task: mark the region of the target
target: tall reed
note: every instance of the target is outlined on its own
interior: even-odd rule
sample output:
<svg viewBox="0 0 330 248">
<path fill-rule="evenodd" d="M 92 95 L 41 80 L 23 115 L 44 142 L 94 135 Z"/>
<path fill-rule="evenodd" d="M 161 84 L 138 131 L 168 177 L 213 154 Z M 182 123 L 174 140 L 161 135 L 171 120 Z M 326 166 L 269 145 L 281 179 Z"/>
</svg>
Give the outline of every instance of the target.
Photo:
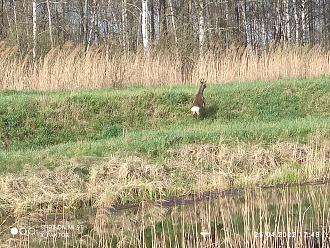
<svg viewBox="0 0 330 248">
<path fill-rule="evenodd" d="M 169 51 L 151 51 L 150 56 L 146 58 L 143 53 L 124 54 L 116 52 L 107 53 L 104 47 L 93 47 L 86 54 L 83 47 L 68 43 L 61 47 L 57 47 L 51 50 L 45 55 L 33 62 L 31 53 L 18 60 L 16 48 L 7 47 L 4 43 L 0 43 L 0 88 L 48 90 L 64 90 L 86 88 L 121 87 L 135 85 L 158 85 L 191 84 L 196 82 L 202 77 L 208 81 L 220 83 L 249 81 L 254 80 L 269 80 L 285 78 L 311 78 L 330 74 L 330 52 L 320 47 L 295 46 L 284 44 L 270 47 L 269 51 L 256 53 L 247 48 L 234 48 L 223 50 L 207 51 L 201 59 L 194 55 L 186 56 L 181 56 Z"/>
</svg>

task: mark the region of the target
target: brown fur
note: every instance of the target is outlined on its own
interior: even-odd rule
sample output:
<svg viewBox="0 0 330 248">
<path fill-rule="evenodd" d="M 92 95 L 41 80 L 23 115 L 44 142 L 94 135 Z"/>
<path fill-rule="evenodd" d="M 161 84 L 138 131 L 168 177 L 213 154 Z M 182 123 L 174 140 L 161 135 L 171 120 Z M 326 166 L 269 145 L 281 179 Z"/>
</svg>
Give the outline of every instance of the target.
<svg viewBox="0 0 330 248">
<path fill-rule="evenodd" d="M 206 81 L 202 79 L 200 81 L 200 86 L 198 92 L 195 97 L 193 104 L 193 106 L 195 106 L 199 107 L 201 112 L 204 112 L 205 108 L 204 89 L 205 91 L 206 85 Z"/>
</svg>

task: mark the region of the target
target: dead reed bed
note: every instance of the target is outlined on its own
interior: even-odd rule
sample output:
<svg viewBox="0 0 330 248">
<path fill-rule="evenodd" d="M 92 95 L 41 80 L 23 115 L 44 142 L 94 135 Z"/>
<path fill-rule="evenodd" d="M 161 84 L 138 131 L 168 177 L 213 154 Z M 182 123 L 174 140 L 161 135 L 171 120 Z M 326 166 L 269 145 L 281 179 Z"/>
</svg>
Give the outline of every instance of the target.
<svg viewBox="0 0 330 248">
<path fill-rule="evenodd" d="M 141 53 L 124 54 L 116 52 L 106 52 L 104 47 L 95 47 L 85 53 L 83 47 L 68 43 L 61 47 L 54 48 L 46 54 L 33 62 L 31 52 L 23 58 L 17 58 L 17 52 L 15 47 L 7 47 L 4 43 L 0 43 L 0 89 L 68 90 L 85 88 L 120 87 L 135 85 L 160 85 L 189 84 L 195 83 L 202 76 L 208 81 L 221 83 L 232 82 L 239 82 L 257 80 L 272 80 L 286 78 L 309 78 L 330 75 L 330 52 L 320 47 L 294 46 L 287 44 L 272 46 L 268 52 L 253 52 L 248 48 L 235 48 L 206 52 L 203 58 L 198 58 L 194 55 L 188 56 L 181 56 L 170 51 L 165 52 L 152 51 L 148 58 Z"/>
<path fill-rule="evenodd" d="M 165 208 L 158 204 L 150 202 L 142 202 L 139 207 L 135 208 L 113 211 L 107 207 L 100 207 L 73 212 L 66 209 L 58 209 L 54 212 L 47 213 L 41 209 L 27 216 L 17 216 L 13 214 L 12 219 L 7 223 L 17 227 L 34 227 L 45 225 L 60 227 L 56 229 L 49 229 L 47 233 L 67 233 L 67 238 L 50 236 L 24 235 L 10 236 L 8 232 L 0 236 L 0 241 L 3 240 L 4 247 L 142 247 L 146 248 L 167 247 L 259 247 L 271 248 L 284 247 L 329 247 L 329 200 L 324 196 L 329 194 L 329 185 L 312 185 L 314 186 L 282 187 L 270 189 L 255 189 L 241 191 L 239 194 L 213 198 L 200 202 L 195 201 L 188 205 L 177 205 L 170 208 Z M 79 230 L 65 229 L 61 228 L 64 225 L 78 225 L 83 227 Z"/>
</svg>

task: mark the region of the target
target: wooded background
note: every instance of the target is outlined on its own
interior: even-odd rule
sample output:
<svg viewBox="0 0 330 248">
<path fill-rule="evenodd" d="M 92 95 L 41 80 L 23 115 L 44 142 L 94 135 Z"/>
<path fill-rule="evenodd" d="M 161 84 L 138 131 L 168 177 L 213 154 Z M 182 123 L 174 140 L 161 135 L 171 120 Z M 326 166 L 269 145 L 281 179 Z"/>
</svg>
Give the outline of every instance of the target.
<svg viewBox="0 0 330 248">
<path fill-rule="evenodd" d="M 329 46 L 330 26 L 330 0 L 233 0 L 229 1 L 221 0 L 114 0 L 55 0 L 1 0 L 0 5 L 0 38 L 17 45 L 19 52 L 23 54 L 32 49 L 34 57 L 46 52 L 54 46 L 61 45 L 68 41 L 84 45 L 86 51 L 92 46 L 106 45 L 108 51 L 115 48 L 124 51 L 135 52 L 143 48 L 146 54 L 152 48 L 161 48 L 173 49 L 182 53 L 196 51 L 203 53 L 204 49 L 225 48 L 234 45 L 248 47 L 255 49 L 267 50 L 270 44 L 275 42 L 286 41 L 297 44 L 307 44 Z"/>
<path fill-rule="evenodd" d="M 148 85 L 193 84 L 204 78 L 210 82 L 244 82 L 254 80 L 270 80 L 286 78 L 309 78 L 330 75 L 330 0 L 234 0 L 230 1 L 218 0 L 209 1 L 201 0 L 81 0 L 0 0 L 0 88 L 30 89 L 47 90 L 110 87 L 119 87 L 133 85 Z"/>
</svg>

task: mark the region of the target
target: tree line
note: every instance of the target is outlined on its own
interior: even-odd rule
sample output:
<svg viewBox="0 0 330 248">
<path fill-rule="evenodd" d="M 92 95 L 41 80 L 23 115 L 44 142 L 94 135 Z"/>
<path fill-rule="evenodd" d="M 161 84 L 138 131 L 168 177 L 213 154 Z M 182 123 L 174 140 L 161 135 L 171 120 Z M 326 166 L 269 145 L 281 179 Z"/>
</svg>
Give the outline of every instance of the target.
<svg viewBox="0 0 330 248">
<path fill-rule="evenodd" d="M 330 41 L 330 1 L 325 0 L 178 0 L 35 0 L 0 0 L 0 38 L 11 44 L 16 45 L 19 53 L 23 55 L 32 50 L 33 57 L 41 55 L 53 47 L 70 42 L 83 45 L 86 51 L 92 46 L 105 46 L 107 51 L 135 52 L 143 49 L 146 54 L 152 49 L 165 49 L 173 51 L 178 51 L 182 54 L 195 52 L 201 54 L 208 50 L 229 48 L 235 46 L 249 47 L 253 50 L 267 50 L 271 44 L 285 41 L 289 43 L 303 45 L 320 45 L 324 47 L 329 47 Z"/>
</svg>

